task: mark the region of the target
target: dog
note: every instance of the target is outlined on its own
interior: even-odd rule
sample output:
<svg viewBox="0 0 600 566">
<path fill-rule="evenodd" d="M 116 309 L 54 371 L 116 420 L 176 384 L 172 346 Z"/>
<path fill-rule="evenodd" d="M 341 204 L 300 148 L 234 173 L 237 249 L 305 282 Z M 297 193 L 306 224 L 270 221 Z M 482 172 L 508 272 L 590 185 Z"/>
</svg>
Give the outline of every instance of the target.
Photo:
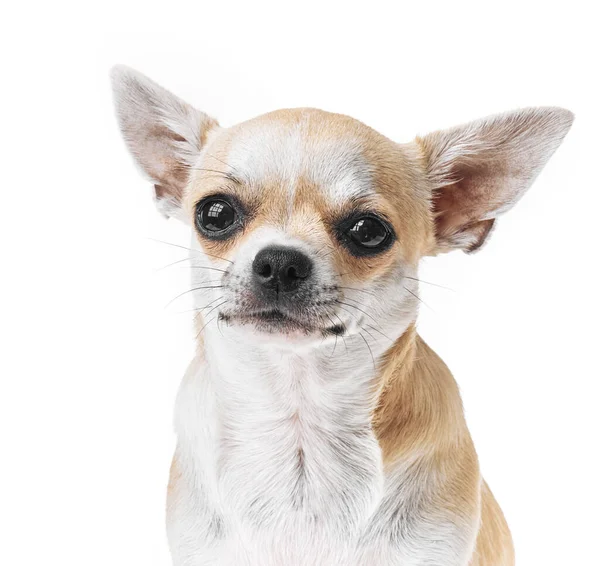
<svg viewBox="0 0 600 566">
<path fill-rule="evenodd" d="M 134 70 L 118 65 L 111 73 L 118 122 L 128 150 L 153 185 L 158 210 L 191 226 L 190 258 L 197 331 L 197 351 L 182 382 L 176 401 L 175 424 L 177 443 L 171 469 L 167 501 L 167 533 L 175 566 L 426 566 L 508 566 L 515 563 L 511 536 L 500 508 L 480 473 L 477 456 L 464 417 L 459 391 L 449 369 L 414 330 L 419 303 L 419 260 L 453 250 L 476 252 L 489 237 L 498 217 L 516 204 L 559 145 L 573 122 L 573 113 L 557 107 L 530 108 L 497 115 L 398 144 L 353 118 L 309 108 L 281 110 L 226 128 Z"/>
</svg>

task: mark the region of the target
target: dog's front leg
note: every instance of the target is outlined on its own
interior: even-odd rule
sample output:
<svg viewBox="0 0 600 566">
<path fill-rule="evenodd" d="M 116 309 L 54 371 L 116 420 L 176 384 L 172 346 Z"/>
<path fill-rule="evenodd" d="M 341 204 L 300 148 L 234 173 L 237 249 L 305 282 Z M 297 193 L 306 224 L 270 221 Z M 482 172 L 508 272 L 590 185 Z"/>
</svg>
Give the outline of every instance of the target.
<svg viewBox="0 0 600 566">
<path fill-rule="evenodd" d="M 223 563 L 220 561 L 222 541 L 224 534 L 224 523 L 222 518 L 211 505 L 201 481 L 188 475 L 189 472 L 181 462 L 181 457 L 177 452 L 174 456 L 171 468 L 167 498 L 167 533 L 174 566 L 210 566 Z"/>
<path fill-rule="evenodd" d="M 423 459 L 397 463 L 394 470 L 386 477 L 385 494 L 361 539 L 356 565 L 385 566 L 470 566 L 477 538 L 481 516 L 480 501 L 480 487 L 481 481 L 477 467 L 452 466 L 448 461 L 442 468 L 436 460 Z"/>
</svg>

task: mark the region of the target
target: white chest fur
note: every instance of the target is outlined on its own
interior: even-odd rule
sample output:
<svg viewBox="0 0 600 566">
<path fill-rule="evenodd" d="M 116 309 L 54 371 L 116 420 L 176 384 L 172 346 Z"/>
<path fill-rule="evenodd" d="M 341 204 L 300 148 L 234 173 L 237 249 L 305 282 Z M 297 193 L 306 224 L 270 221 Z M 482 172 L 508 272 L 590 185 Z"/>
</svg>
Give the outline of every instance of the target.
<svg viewBox="0 0 600 566">
<path fill-rule="evenodd" d="M 169 518 L 169 536 L 175 565 L 319 566 L 357 565 L 421 564 L 407 557 L 408 549 L 415 558 L 422 529 L 416 522 L 409 539 L 391 541 L 386 523 L 398 513 L 398 493 L 407 507 L 414 507 L 419 491 L 401 470 L 388 479 L 384 477 L 380 449 L 371 427 L 373 365 L 370 356 L 366 364 L 363 352 L 351 355 L 360 345 L 351 341 L 334 355 L 309 356 L 278 350 L 258 350 L 208 334 L 205 361 L 194 361 L 182 385 L 176 411 L 178 481 L 172 488 Z M 452 528 L 440 521 L 440 529 Z"/>
</svg>

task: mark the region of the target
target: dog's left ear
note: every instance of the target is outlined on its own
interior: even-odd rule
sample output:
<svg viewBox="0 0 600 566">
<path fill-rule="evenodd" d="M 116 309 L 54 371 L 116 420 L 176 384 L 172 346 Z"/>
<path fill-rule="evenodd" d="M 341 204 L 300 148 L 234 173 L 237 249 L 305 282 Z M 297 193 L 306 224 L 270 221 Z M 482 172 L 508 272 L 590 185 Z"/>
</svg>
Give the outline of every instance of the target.
<svg viewBox="0 0 600 566">
<path fill-rule="evenodd" d="M 209 132 L 218 126 L 216 120 L 196 109 L 135 70 L 118 64 L 111 71 L 111 76 L 118 122 L 126 144 L 138 165 L 154 185 L 156 205 L 165 216 L 179 216 L 181 200 L 189 178 L 189 170 L 199 154 Z"/>
<path fill-rule="evenodd" d="M 434 213 L 437 245 L 433 253 L 455 249 L 473 252 L 481 247 L 490 233 L 497 217 L 511 208 L 531 185 L 545 164 L 560 144 L 575 118 L 569 110 L 549 107 L 526 109 L 490 117 L 447 130 L 432 133 L 416 140 L 424 155 L 428 177 L 433 184 L 432 205 Z"/>
</svg>

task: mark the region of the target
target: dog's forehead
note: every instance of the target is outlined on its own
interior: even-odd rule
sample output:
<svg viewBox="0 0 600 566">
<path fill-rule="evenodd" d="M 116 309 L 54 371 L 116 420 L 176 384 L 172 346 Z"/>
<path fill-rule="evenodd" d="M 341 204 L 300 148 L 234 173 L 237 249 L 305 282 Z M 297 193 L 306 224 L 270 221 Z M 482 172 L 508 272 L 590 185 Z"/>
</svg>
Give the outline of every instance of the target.
<svg viewBox="0 0 600 566">
<path fill-rule="evenodd" d="M 231 168 L 231 172 L 250 185 L 259 186 L 263 183 L 273 181 L 281 182 L 292 194 L 300 180 L 319 188 L 329 200 L 336 202 L 374 194 L 373 169 L 365 151 L 368 140 L 368 128 L 357 121 L 347 117 L 311 109 L 282 110 L 265 115 L 232 128 L 225 161 Z"/>
</svg>

